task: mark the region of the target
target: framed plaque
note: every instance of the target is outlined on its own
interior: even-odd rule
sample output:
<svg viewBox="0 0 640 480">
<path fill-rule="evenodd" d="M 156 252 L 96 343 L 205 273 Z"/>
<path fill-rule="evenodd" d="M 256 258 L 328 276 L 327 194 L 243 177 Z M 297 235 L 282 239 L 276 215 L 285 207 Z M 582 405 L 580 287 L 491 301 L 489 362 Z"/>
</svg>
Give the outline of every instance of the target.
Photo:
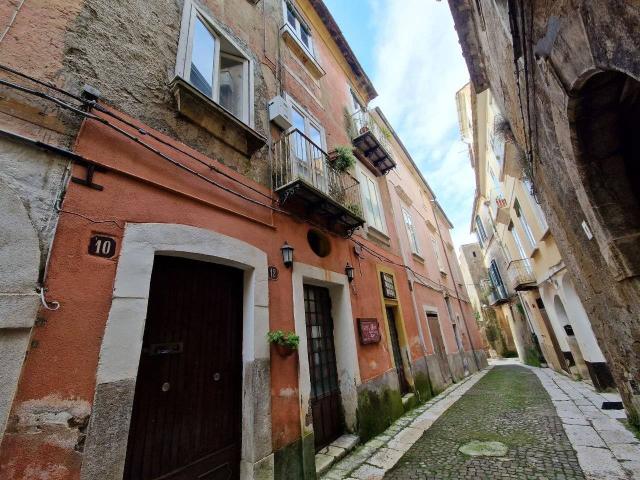
<svg viewBox="0 0 640 480">
<path fill-rule="evenodd" d="M 360 336 L 360 340 L 361 344 L 365 345 L 379 342 L 381 338 L 379 323 L 376 318 L 357 318 Z"/>
</svg>

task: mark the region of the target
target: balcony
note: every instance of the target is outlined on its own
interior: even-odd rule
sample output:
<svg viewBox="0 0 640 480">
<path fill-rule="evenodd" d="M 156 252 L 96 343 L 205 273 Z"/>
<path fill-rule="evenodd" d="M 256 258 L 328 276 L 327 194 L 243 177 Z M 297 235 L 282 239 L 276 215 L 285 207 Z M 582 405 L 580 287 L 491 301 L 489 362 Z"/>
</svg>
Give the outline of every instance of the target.
<svg viewBox="0 0 640 480">
<path fill-rule="evenodd" d="M 537 286 L 536 281 L 531 264 L 529 259 L 518 259 L 510 262 L 507 268 L 507 274 L 512 288 L 517 291 L 534 290 Z"/>
<path fill-rule="evenodd" d="M 354 146 L 358 148 L 365 158 L 379 174 L 384 175 L 397 166 L 391 154 L 390 144 L 388 140 L 390 133 L 382 129 L 372 117 L 368 111 L 357 111 L 352 117 L 352 130 L 351 135 Z"/>
<path fill-rule="evenodd" d="M 295 129 L 282 136 L 275 146 L 275 150 L 272 174 L 273 188 L 279 195 L 283 206 L 299 216 L 321 223 L 327 228 L 339 234 L 348 235 L 364 224 L 363 213 L 358 181 L 347 172 L 340 172 L 332 167 L 325 152 L 301 131 Z"/>
<path fill-rule="evenodd" d="M 495 306 L 509 301 L 509 297 L 504 285 L 499 285 L 496 289 L 493 285 L 489 279 L 480 282 L 480 286 L 481 292 L 483 296 L 487 298 L 487 303 L 491 306 Z"/>
</svg>

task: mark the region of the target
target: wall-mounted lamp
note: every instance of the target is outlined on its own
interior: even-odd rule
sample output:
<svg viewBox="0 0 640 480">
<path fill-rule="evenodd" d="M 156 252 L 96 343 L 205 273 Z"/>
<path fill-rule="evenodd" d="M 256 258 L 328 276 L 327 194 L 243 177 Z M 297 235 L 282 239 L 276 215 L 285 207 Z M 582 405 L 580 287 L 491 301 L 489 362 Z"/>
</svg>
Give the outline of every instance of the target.
<svg viewBox="0 0 640 480">
<path fill-rule="evenodd" d="M 293 255 L 294 247 L 291 246 L 285 241 L 284 245 L 281 248 L 282 255 L 283 259 L 283 262 L 286 268 L 290 268 L 292 266 L 293 262 Z"/>
<path fill-rule="evenodd" d="M 348 261 L 345 267 L 345 273 L 347 277 L 349 282 L 352 282 L 354 278 L 355 272 L 354 267 L 350 265 L 350 264 Z"/>
</svg>

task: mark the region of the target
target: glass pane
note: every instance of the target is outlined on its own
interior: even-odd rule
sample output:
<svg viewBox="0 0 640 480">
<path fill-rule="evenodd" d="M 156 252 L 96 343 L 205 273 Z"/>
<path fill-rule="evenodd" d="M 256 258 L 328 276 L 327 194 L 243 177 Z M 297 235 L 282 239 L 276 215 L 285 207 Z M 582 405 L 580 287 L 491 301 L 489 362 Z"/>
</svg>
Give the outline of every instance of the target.
<svg viewBox="0 0 640 480">
<path fill-rule="evenodd" d="M 219 104 L 229 111 L 237 117 L 242 119 L 243 113 L 244 94 L 243 90 L 244 82 L 244 61 L 233 58 L 225 55 L 221 55 L 220 74 L 220 95 Z"/>
<path fill-rule="evenodd" d="M 294 29 L 295 31 L 296 25 L 296 18 L 291 6 L 287 3 L 287 21 Z"/>
<path fill-rule="evenodd" d="M 291 136 L 292 148 L 294 156 L 297 158 L 297 174 L 307 179 L 309 175 L 307 163 L 306 139 L 296 131 Z M 299 111 L 292 107 L 292 117 L 293 127 L 304 133 L 305 129 L 305 123 L 304 116 Z"/>
<path fill-rule="evenodd" d="M 196 18 L 194 26 L 190 75 L 190 81 L 196 88 L 209 97 L 212 97 L 213 89 L 213 73 L 215 49 L 215 39 L 211 33 L 202 22 L 199 18 Z"/>
<path fill-rule="evenodd" d="M 301 26 L 301 39 L 304 44 L 310 49 L 311 49 L 310 39 L 310 35 L 307 29 L 303 26 Z"/>
</svg>

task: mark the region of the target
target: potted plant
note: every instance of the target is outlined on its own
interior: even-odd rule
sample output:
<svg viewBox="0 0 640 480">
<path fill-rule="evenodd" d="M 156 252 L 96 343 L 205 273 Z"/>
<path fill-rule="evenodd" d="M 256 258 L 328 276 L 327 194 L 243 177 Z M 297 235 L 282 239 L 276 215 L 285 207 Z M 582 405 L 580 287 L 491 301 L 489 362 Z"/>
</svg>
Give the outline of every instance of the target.
<svg viewBox="0 0 640 480">
<path fill-rule="evenodd" d="M 353 148 L 349 146 L 336 146 L 330 157 L 332 161 L 332 165 L 335 170 L 339 172 L 345 172 L 351 168 L 356 165 L 356 158 L 353 152 Z"/>
<path fill-rule="evenodd" d="M 269 331 L 267 335 L 268 340 L 275 348 L 280 356 L 287 357 L 294 353 L 298 349 L 299 341 L 299 336 L 292 332 L 284 332 L 281 330 L 277 330 L 273 331 Z"/>
</svg>

